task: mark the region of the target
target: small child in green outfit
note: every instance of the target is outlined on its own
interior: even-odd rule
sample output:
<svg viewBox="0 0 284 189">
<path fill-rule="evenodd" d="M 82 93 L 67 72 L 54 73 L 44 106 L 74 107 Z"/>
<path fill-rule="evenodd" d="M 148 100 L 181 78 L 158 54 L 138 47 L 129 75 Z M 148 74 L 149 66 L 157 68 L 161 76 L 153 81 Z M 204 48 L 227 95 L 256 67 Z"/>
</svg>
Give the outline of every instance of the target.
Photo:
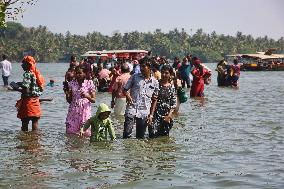
<svg viewBox="0 0 284 189">
<path fill-rule="evenodd" d="M 109 116 L 111 112 L 109 108 L 106 104 L 102 103 L 101 103 L 98 108 L 95 116 L 93 116 L 88 120 L 85 123 L 81 128 L 80 131 L 80 136 L 83 136 L 84 132 L 91 126 L 91 135 L 90 142 L 99 141 L 107 140 L 108 133 L 111 139 L 111 140 L 115 140 L 116 136 L 113 128 L 111 118 L 110 120 Z"/>
</svg>

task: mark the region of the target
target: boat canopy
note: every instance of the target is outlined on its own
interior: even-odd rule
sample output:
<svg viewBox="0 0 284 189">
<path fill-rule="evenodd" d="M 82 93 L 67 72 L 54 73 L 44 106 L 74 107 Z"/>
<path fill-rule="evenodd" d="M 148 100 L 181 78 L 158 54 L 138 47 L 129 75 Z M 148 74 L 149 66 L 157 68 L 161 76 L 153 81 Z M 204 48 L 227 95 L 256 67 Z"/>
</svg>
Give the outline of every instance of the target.
<svg viewBox="0 0 284 189">
<path fill-rule="evenodd" d="M 126 59 L 131 57 L 135 57 L 140 58 L 145 56 L 148 52 L 149 51 L 143 50 L 103 50 L 101 51 L 88 51 L 82 55 L 80 56 L 87 57 L 106 57 L 110 59 L 113 58 L 126 58 Z"/>
<path fill-rule="evenodd" d="M 230 55 L 226 55 L 226 57 L 236 57 L 247 58 L 260 59 L 264 60 L 273 59 L 284 59 L 284 54 L 277 54 L 265 55 L 264 52 L 258 52 L 255 54 L 244 54 Z"/>
</svg>

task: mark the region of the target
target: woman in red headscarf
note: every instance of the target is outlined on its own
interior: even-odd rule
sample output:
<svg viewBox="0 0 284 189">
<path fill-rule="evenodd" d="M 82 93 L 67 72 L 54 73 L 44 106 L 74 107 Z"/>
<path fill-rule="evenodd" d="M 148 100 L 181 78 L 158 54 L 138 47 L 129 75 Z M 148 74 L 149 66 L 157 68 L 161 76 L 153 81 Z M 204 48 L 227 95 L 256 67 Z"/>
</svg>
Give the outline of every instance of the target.
<svg viewBox="0 0 284 189">
<path fill-rule="evenodd" d="M 201 61 L 200 60 L 196 58 L 193 63 L 194 64 L 194 68 L 191 73 L 193 77 L 193 80 L 191 89 L 190 93 L 190 97 L 200 97 L 204 96 L 204 78 L 208 77 L 212 74 L 210 72 L 201 65 Z"/>
<path fill-rule="evenodd" d="M 28 131 L 28 125 L 31 120 L 32 122 L 32 130 L 37 130 L 38 128 L 38 120 L 40 119 L 41 113 L 39 98 L 39 97 L 42 93 L 45 82 L 44 79 L 40 73 L 36 68 L 36 63 L 33 57 L 29 56 L 25 56 L 22 62 L 22 67 L 25 72 L 23 75 L 23 81 L 20 85 L 20 88 L 14 89 L 22 93 L 21 95 L 21 99 L 17 101 L 16 106 L 18 110 L 18 114 L 17 116 L 22 122 L 22 128 L 21 126 L 22 131 Z"/>
</svg>

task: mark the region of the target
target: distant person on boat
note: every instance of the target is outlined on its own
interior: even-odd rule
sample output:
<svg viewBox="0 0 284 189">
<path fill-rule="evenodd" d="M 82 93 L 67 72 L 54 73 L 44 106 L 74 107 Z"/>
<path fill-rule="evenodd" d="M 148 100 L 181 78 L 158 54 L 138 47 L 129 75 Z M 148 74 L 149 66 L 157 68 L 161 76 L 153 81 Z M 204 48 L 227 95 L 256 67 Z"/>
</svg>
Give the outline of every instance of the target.
<svg viewBox="0 0 284 189">
<path fill-rule="evenodd" d="M 161 70 L 161 79 L 159 82 L 159 90 L 157 94 L 153 94 L 150 112 L 150 114 L 148 115 L 148 119 L 149 137 L 168 136 L 171 129 L 173 125 L 173 112 L 174 112 L 176 108 L 177 102 L 176 92 L 174 84 L 172 83 L 173 73 L 174 75 L 173 69 L 172 67 L 168 65 L 164 65 Z"/>
<path fill-rule="evenodd" d="M 80 130 L 80 136 L 83 136 L 87 130 L 91 127 L 91 133 L 90 142 L 102 141 L 107 140 L 108 136 L 107 138 L 108 134 L 111 140 L 115 140 L 116 138 L 115 132 L 113 127 L 111 119 L 109 117 L 111 112 L 107 105 L 103 103 L 101 103 L 98 108 L 96 114 L 86 121 Z"/>
<path fill-rule="evenodd" d="M 91 117 L 91 103 L 95 103 L 95 96 L 96 98 L 95 92 L 96 90 L 92 80 L 87 80 L 86 77 L 86 73 L 87 71 L 85 66 L 77 66 L 75 71 L 76 73 L 76 79 L 69 82 L 68 85 L 68 91 L 66 91 L 66 101 L 70 104 L 69 107 L 67 116 L 66 121 L 66 133 L 71 134 L 79 134 L 81 126 Z M 90 130 L 87 130 L 87 132 L 85 132 L 85 135 L 90 136 Z"/>
<path fill-rule="evenodd" d="M 218 86 L 225 86 L 226 84 L 225 80 L 226 78 L 227 73 L 226 72 L 227 69 L 226 68 L 227 62 L 226 64 L 225 60 L 221 60 L 217 65 L 216 70 L 218 73 L 217 80 Z"/>
<path fill-rule="evenodd" d="M 18 112 L 18 113 L 17 117 L 22 120 L 22 125 L 21 130 L 24 131 L 28 131 L 28 126 L 30 121 L 32 121 L 32 130 L 34 131 L 38 129 L 38 122 L 41 116 L 41 111 L 39 98 L 42 94 L 45 83 L 43 76 L 41 75 L 39 71 L 36 67 L 36 63 L 33 57 L 29 56 L 25 56 L 23 60 L 22 61 L 22 67 L 25 72 L 23 75 L 23 81 L 20 83 L 19 88 L 13 90 L 16 90 L 22 93 L 21 95 L 21 99 L 17 101 L 16 105 Z"/>
<path fill-rule="evenodd" d="M 157 80 L 151 75 L 151 67 L 150 60 L 146 57 L 139 60 L 140 67 L 141 73 L 134 74 L 130 77 L 128 81 L 124 87 L 124 92 L 126 96 L 127 106 L 126 105 L 125 118 L 123 136 L 123 138 L 130 138 L 132 133 L 133 125 L 136 121 L 136 138 L 144 138 L 147 126 L 147 117 L 150 112 L 150 108 L 153 94 L 157 94 L 159 88 L 159 84 Z"/>
<path fill-rule="evenodd" d="M 200 60 L 199 59 L 195 59 L 193 63 L 194 67 L 192 71 L 191 70 L 192 77 L 193 75 L 193 79 L 192 86 L 190 92 L 190 97 L 203 97 L 204 95 L 204 79 L 211 76 L 211 73 L 203 66 L 202 65 Z"/>
<path fill-rule="evenodd" d="M 8 87 L 9 82 L 8 81 L 9 76 L 11 75 L 12 67 L 11 62 L 6 59 L 9 58 L 5 55 L 2 55 L 3 62 L 2 60 L 0 63 L 0 67 L 2 70 L 2 77 L 4 85 L 4 87 Z"/>
<path fill-rule="evenodd" d="M 129 67 L 127 63 L 124 63 L 121 67 L 121 75 L 117 77 L 115 82 L 113 86 L 111 108 L 114 108 L 114 113 L 116 116 L 120 116 L 124 115 L 126 106 L 126 97 L 123 91 L 123 88 L 125 84 L 126 84 L 130 77 L 131 76 L 130 73 Z"/>
</svg>

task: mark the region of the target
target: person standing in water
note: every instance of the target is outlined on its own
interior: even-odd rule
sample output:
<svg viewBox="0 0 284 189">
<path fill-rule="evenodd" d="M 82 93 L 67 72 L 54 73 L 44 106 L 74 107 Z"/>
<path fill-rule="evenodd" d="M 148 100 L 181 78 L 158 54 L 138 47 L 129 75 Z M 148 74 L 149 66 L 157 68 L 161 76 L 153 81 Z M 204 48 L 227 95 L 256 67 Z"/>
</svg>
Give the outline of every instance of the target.
<svg viewBox="0 0 284 189">
<path fill-rule="evenodd" d="M 195 59 L 193 65 L 194 63 L 194 68 L 191 73 L 193 77 L 192 87 L 190 91 L 190 97 L 203 97 L 204 95 L 204 79 L 207 77 L 211 76 L 211 74 L 205 67 L 201 65 L 201 61 L 199 59 Z"/>
<path fill-rule="evenodd" d="M 69 134 L 79 134 L 81 126 L 91 117 L 91 103 L 95 103 L 95 92 L 96 90 L 92 80 L 87 80 L 86 77 L 86 68 L 83 66 L 77 66 L 75 70 L 76 74 L 76 79 L 68 83 L 68 91 L 65 92 L 67 102 L 70 104 L 66 120 L 66 133 Z M 90 136 L 90 130 L 87 130 L 85 133 L 86 136 Z"/>
<path fill-rule="evenodd" d="M 136 138 L 144 138 L 147 126 L 147 117 L 150 112 L 150 108 L 153 94 L 157 94 L 159 88 L 159 84 L 157 80 L 151 75 L 151 66 L 149 58 L 140 59 L 139 65 L 141 70 L 141 73 L 134 74 L 130 77 L 128 81 L 124 87 L 124 92 L 126 96 L 126 100 L 127 104 L 125 114 L 125 120 L 124 125 L 123 138 L 130 138 L 132 133 L 133 125 L 136 121 Z"/>
<path fill-rule="evenodd" d="M 173 113 L 175 110 L 177 104 L 177 100 L 175 87 L 172 83 L 172 79 L 174 72 L 173 73 L 173 68 L 168 65 L 164 65 L 161 69 L 161 79 L 159 82 L 159 89 L 158 94 L 154 94 L 152 98 L 153 99 L 152 101 L 150 113 L 148 116 L 149 138 L 150 137 L 165 136 L 169 136 L 169 133 L 173 125 Z"/>
<path fill-rule="evenodd" d="M 129 67 L 127 63 L 124 63 L 121 67 L 121 75 L 117 77 L 113 87 L 112 95 L 111 108 L 114 108 L 114 113 L 116 116 L 123 115 L 124 115 L 125 111 L 126 103 L 126 97 L 124 93 L 123 92 L 123 88 L 124 86 L 127 82 L 130 77 L 130 72 Z"/>
<path fill-rule="evenodd" d="M 8 87 L 9 81 L 8 83 L 8 79 L 10 75 L 12 70 L 12 66 L 10 61 L 7 60 L 7 56 L 6 55 L 2 55 L 2 57 L 3 61 L 1 62 L 0 63 L 0 67 L 2 70 L 2 77 L 4 85 L 4 87 Z"/>
<path fill-rule="evenodd" d="M 80 136 L 82 136 L 85 132 L 87 129 L 91 127 L 91 133 L 90 142 L 102 141 L 107 140 L 108 136 L 107 138 L 108 133 L 111 140 L 115 140 L 116 138 L 114 129 L 112 123 L 111 119 L 109 117 L 111 112 L 107 105 L 103 103 L 101 103 L 98 108 L 96 114 L 93 116 L 88 120 L 86 122 L 81 128 L 80 131 Z"/>
<path fill-rule="evenodd" d="M 29 56 L 25 56 L 22 62 L 22 67 L 25 72 L 23 75 L 23 82 L 20 84 L 20 88 L 15 88 L 14 90 L 21 92 L 21 99 L 17 101 L 16 106 L 18 110 L 18 113 L 17 117 L 22 120 L 22 125 L 21 130 L 24 131 L 28 131 L 28 126 L 30 121 L 32 121 L 32 129 L 33 131 L 38 130 L 38 122 L 41 116 L 41 110 L 39 98 L 42 94 L 45 83 L 44 79 L 40 73 L 36 68 L 36 63 L 33 57 Z"/>
</svg>

